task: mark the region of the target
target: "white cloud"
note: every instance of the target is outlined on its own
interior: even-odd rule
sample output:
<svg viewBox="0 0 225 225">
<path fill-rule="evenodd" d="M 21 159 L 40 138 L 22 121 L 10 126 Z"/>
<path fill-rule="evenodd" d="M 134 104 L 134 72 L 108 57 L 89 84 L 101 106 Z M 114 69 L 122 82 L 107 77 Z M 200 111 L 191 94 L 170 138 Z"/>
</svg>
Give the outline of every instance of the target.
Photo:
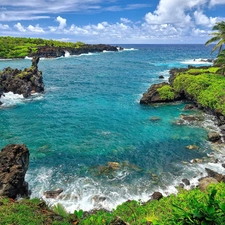
<svg viewBox="0 0 225 225">
<path fill-rule="evenodd" d="M 202 11 L 195 11 L 194 13 L 194 17 L 197 25 L 202 25 L 210 27 L 214 26 L 217 21 L 217 17 L 214 18 L 210 17 L 208 18 L 205 14 L 204 15 Z"/>
<path fill-rule="evenodd" d="M 68 21 L 60 16 L 59 15 L 56 19 L 56 21 L 60 22 L 59 23 L 59 27 L 57 28 L 62 29 L 66 27 L 66 21 Z"/>
<path fill-rule="evenodd" d="M 191 25 L 192 21 L 189 12 L 192 8 L 198 7 L 204 4 L 208 1 L 206 0 L 170 0 L 172 1 L 164 0 L 160 0 L 159 5 L 158 5 L 156 10 L 152 13 L 150 12 L 146 14 L 145 19 L 148 24 L 164 24 L 162 23 L 176 24 L 176 26 L 183 26 Z"/>
<path fill-rule="evenodd" d="M 27 29 L 32 32 L 39 33 L 45 33 L 43 29 L 37 24 L 35 27 L 31 25 L 28 26 Z"/>
<path fill-rule="evenodd" d="M 1 30 L 5 30 L 10 29 L 8 25 L 4 24 L 1 24 L 0 22 L 0 28 Z"/>
<path fill-rule="evenodd" d="M 120 18 L 120 21 L 124 23 L 131 23 L 131 20 L 130 20 L 126 18 Z"/>
<path fill-rule="evenodd" d="M 26 29 L 21 25 L 22 24 L 18 22 L 18 23 L 13 26 L 16 28 L 21 32 L 26 32 Z"/>
<path fill-rule="evenodd" d="M 211 6 L 222 4 L 225 4 L 225 0 L 211 0 L 210 3 Z"/>
<path fill-rule="evenodd" d="M 204 36 L 208 35 L 208 32 L 204 30 L 197 28 L 196 30 L 195 27 L 192 31 L 192 34 L 195 36 L 199 37 L 200 36 Z"/>
</svg>

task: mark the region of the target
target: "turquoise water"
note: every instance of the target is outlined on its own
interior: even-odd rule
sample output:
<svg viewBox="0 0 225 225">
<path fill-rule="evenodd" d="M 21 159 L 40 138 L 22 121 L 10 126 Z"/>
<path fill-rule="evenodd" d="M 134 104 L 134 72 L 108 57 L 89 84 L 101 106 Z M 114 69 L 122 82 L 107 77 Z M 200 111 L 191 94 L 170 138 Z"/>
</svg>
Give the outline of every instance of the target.
<svg viewBox="0 0 225 225">
<path fill-rule="evenodd" d="M 81 208 L 87 210 L 96 207 L 105 207 L 109 209 L 130 198 L 145 199 L 157 188 L 165 190 L 183 176 L 192 177 L 196 172 L 190 165 L 185 167 L 182 162 L 197 158 L 201 158 L 211 151 L 206 141 L 207 131 L 200 126 L 180 126 L 173 124 L 183 112 L 184 103 L 168 105 L 144 106 L 139 104 L 142 93 L 146 91 L 151 84 L 161 82 L 157 77 L 164 74 L 166 82 L 169 75 L 168 70 L 174 67 L 185 67 L 189 64 L 200 65 L 199 58 L 211 58 L 210 49 L 200 45 L 127 45 L 125 51 L 119 52 L 107 52 L 95 54 L 88 54 L 74 57 L 40 60 L 38 69 L 42 70 L 45 84 L 45 93 L 26 100 L 18 96 L 8 95 L 2 100 L 5 104 L 1 107 L 0 114 L 1 134 L 0 147 L 13 143 L 25 143 L 31 152 L 29 168 L 26 179 L 29 182 L 33 197 L 41 197 L 44 190 L 60 188 L 65 189 L 61 201 L 69 211 Z M 0 61 L 0 69 L 9 66 L 13 68 L 24 68 L 32 65 L 29 59 L 23 60 Z M 108 162 L 117 162 L 121 165 L 120 169 L 109 173 L 99 173 L 98 165 L 107 165 Z M 197 151 L 187 151 L 186 146 L 194 143 L 201 148 Z M 95 196 L 105 196 L 106 200 L 98 203 Z M 159 121 L 152 122 L 149 118 L 153 116 L 161 117 Z"/>
</svg>

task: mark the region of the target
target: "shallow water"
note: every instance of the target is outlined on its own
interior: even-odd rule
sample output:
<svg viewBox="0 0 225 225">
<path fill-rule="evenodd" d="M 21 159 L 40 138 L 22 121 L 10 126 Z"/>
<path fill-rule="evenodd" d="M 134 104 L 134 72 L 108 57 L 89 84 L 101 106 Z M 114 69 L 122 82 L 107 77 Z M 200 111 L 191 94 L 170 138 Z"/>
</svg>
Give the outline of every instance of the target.
<svg viewBox="0 0 225 225">
<path fill-rule="evenodd" d="M 43 191 L 51 189 L 62 188 L 64 192 L 59 200 L 49 200 L 52 204 L 59 201 L 70 211 L 77 209 L 89 210 L 96 207 L 114 208 L 118 204 L 128 199 L 138 199 L 147 200 L 152 192 L 159 189 L 165 192 L 176 191 L 172 186 L 178 184 L 183 177 L 191 178 L 199 175 L 203 169 L 202 165 L 183 164 L 195 158 L 206 157 L 211 150 L 211 146 L 206 142 L 207 131 L 204 127 L 208 120 L 199 124 L 180 126 L 173 123 L 179 118 L 181 113 L 189 113 L 183 111 L 184 103 L 153 106 L 144 106 L 139 104 L 142 93 L 146 91 L 151 84 L 161 82 L 158 76 L 163 75 L 166 82 L 172 67 L 187 67 L 187 63 L 197 64 L 193 59 L 211 58 L 210 49 L 200 45 L 127 45 L 125 51 L 119 52 L 107 52 L 55 59 L 47 59 L 39 61 L 39 69 L 42 70 L 45 84 L 45 93 L 33 96 L 27 100 L 9 93 L 2 99 L 3 105 L 0 110 L 1 136 L 0 147 L 13 143 L 25 143 L 31 152 L 29 169 L 26 178 L 32 191 L 32 197 L 43 197 Z M 28 67 L 32 64 L 28 58 L 23 60 L 0 61 L 0 70 L 8 66 L 21 68 Z M 108 162 L 120 162 L 120 169 L 113 171 L 103 171 Z M 195 144 L 199 146 L 199 151 L 186 150 L 186 145 Z M 150 121 L 152 116 L 160 117 L 158 121 Z M 104 201 L 97 197 L 107 197 Z"/>
</svg>

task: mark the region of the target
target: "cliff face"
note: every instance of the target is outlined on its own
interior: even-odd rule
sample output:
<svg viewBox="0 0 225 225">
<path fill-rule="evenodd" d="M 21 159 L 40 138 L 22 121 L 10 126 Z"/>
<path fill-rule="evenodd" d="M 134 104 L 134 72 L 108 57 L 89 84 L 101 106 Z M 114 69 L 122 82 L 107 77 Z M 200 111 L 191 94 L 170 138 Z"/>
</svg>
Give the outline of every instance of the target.
<svg viewBox="0 0 225 225">
<path fill-rule="evenodd" d="M 144 93 L 140 101 L 141 104 L 149 104 L 163 102 L 168 102 L 180 100 L 186 100 L 191 101 L 196 104 L 198 108 L 215 115 L 217 117 L 220 124 L 225 124 L 225 91 L 225 77 L 217 73 L 219 67 L 195 67 L 189 66 L 188 68 L 174 69 L 170 70 L 170 74 L 169 83 L 162 83 L 155 85 L 154 83 L 148 90 L 148 92 Z"/>
<path fill-rule="evenodd" d="M 18 195 L 23 196 L 28 196 L 29 192 L 28 190 L 28 186 L 27 182 L 25 182 L 24 178 L 28 168 L 29 162 L 29 151 L 25 145 L 19 145 L 11 144 L 13 145 L 8 145 L 1 150 L 0 155 L 0 196 L 6 196 L 10 198 L 16 198 Z"/>
<path fill-rule="evenodd" d="M 35 56 L 38 57 L 53 58 L 58 57 L 65 56 L 65 53 L 69 51 L 70 55 L 79 55 L 85 53 L 90 53 L 108 51 L 118 51 L 117 47 L 108 45 L 100 44 L 98 45 L 83 45 L 78 48 L 66 47 L 53 47 L 47 46 L 39 47 L 35 53 L 31 53 L 27 56 L 31 57 Z"/>
<path fill-rule="evenodd" d="M 42 76 L 42 72 L 38 70 L 38 66 L 39 58 L 35 56 L 32 60 L 32 65 L 30 68 L 26 68 L 23 70 L 13 69 L 9 67 L 0 72 L 0 96 L 5 92 L 12 92 L 15 94 L 21 94 L 25 97 L 29 97 L 32 93 L 37 92 L 39 93 L 44 91 L 44 85 Z"/>
</svg>

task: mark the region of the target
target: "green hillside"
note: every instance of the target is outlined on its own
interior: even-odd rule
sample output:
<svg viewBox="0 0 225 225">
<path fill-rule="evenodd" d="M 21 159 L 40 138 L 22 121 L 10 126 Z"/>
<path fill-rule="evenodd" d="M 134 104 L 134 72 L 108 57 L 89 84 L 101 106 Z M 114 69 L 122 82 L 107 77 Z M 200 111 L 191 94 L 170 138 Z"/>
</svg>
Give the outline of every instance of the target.
<svg viewBox="0 0 225 225">
<path fill-rule="evenodd" d="M 78 48 L 86 44 L 82 43 L 84 42 L 75 42 L 77 43 L 69 42 L 64 42 L 52 40 L 48 40 L 39 38 L 30 38 L 16 37 L 12 37 L 6 36 L 8 37 L 0 37 L 0 58 L 6 59 L 11 58 L 23 58 L 27 56 L 27 55 L 31 53 L 35 53 L 39 47 L 47 46 L 50 47 L 63 47 Z"/>
</svg>

